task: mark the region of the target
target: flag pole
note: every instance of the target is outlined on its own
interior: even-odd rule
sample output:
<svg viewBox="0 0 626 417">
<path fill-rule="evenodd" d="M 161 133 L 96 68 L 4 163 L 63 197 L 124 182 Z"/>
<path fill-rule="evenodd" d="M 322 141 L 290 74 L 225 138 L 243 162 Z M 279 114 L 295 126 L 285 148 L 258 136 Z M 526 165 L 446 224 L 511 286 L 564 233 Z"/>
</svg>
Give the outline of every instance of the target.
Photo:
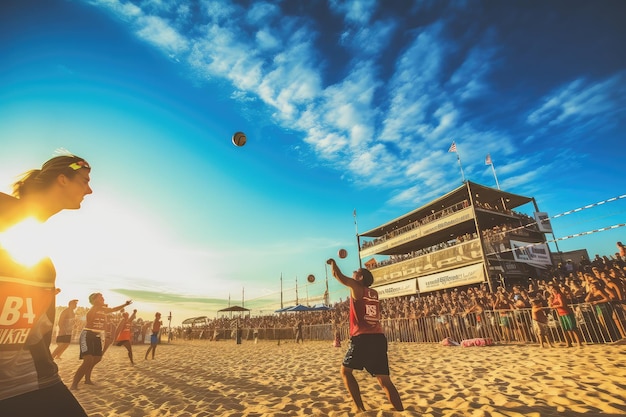
<svg viewBox="0 0 626 417">
<path fill-rule="evenodd" d="M 464 184 L 466 182 L 463 169 L 462 166 L 460 156 L 455 141 L 453 141 L 448 151 L 448 152 L 452 152 L 456 153 L 458 162 L 462 176 L 462 180 Z"/>
<path fill-rule="evenodd" d="M 460 157 L 458 152 L 457 151 L 457 156 L 458 162 L 462 176 L 462 181 L 464 184 L 466 180 L 465 179 L 464 173 L 461 162 Z"/>
<path fill-rule="evenodd" d="M 491 166 L 496 183 L 498 190 L 500 190 L 500 186 L 496 175 L 494 164 L 492 162 Z"/>
<path fill-rule="evenodd" d="M 359 237 L 357 220 L 356 207 L 353 212 L 356 236 L 357 248 L 357 254 L 359 261 L 359 267 L 362 268 L 362 261 L 360 257 L 360 237 Z"/>
<path fill-rule="evenodd" d="M 493 161 L 491 158 L 490 154 L 487 154 L 487 156 L 485 162 L 487 165 L 491 165 L 492 170 L 494 177 L 498 190 L 500 190 L 500 186 L 496 175 L 495 168 Z"/>
<path fill-rule="evenodd" d="M 326 290 L 324 296 L 324 305 L 329 306 L 329 295 L 328 276 L 328 264 L 324 263 L 325 269 L 325 280 Z"/>
</svg>

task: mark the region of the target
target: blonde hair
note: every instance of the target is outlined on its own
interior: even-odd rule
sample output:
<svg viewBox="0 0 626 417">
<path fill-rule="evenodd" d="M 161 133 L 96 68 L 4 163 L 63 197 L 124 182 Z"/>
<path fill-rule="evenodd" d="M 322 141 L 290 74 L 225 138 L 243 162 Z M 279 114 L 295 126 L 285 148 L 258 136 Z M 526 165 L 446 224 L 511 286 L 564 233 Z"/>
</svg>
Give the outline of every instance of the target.
<svg viewBox="0 0 626 417">
<path fill-rule="evenodd" d="M 82 168 L 90 170 L 90 166 L 83 158 L 73 155 L 64 155 L 54 157 L 43 164 L 41 169 L 33 169 L 23 174 L 13 185 L 13 196 L 17 198 L 22 198 L 30 193 L 47 189 L 56 179 L 60 175 L 64 175 L 71 179 L 75 176 L 77 171 Z"/>
</svg>

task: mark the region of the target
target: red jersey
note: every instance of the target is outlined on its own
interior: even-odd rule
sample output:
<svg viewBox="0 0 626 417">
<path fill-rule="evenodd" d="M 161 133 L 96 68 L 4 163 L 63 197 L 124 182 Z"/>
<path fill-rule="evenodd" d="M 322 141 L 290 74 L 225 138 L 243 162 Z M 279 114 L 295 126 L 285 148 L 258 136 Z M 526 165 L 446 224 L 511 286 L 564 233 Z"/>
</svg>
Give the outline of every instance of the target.
<svg viewBox="0 0 626 417">
<path fill-rule="evenodd" d="M 56 271 L 49 258 L 45 258 L 31 266 L 25 264 L 13 257 L 10 247 L 11 239 L 6 233 L 10 222 L 6 222 L 8 210 L 7 202 L 17 199 L 0 194 L 0 268 L 0 400 L 12 397 L 62 382 L 58 374 L 58 369 L 51 356 L 49 348 L 55 317 L 55 285 Z"/>
<path fill-rule="evenodd" d="M 363 334 L 375 334 L 384 333 L 380 321 L 381 316 L 378 295 L 376 290 L 369 288 L 364 288 L 363 298 L 359 300 L 350 297 L 350 336 L 355 336 Z"/>
<path fill-rule="evenodd" d="M 553 302 L 552 300 L 551 306 L 555 307 L 559 316 L 564 316 L 572 313 L 572 311 L 569 307 L 563 300 L 563 295 L 558 293 L 553 295 Z"/>
<path fill-rule="evenodd" d="M 132 321 L 128 319 L 124 319 L 126 320 L 123 324 L 123 326 L 117 338 L 116 337 L 116 342 L 123 341 L 130 341 L 131 339 L 131 333 Z"/>
</svg>

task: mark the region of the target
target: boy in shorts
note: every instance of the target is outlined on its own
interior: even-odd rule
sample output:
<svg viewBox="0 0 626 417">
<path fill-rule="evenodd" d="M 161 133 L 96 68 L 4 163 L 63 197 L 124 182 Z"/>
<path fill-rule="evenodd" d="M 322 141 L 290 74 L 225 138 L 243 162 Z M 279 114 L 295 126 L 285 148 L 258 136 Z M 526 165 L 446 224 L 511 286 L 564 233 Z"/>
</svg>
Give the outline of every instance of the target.
<svg viewBox="0 0 626 417">
<path fill-rule="evenodd" d="M 544 308 L 541 300 L 537 299 L 533 299 L 531 302 L 532 326 L 542 349 L 544 346 L 544 340 L 550 348 L 554 347 L 551 342 L 549 338 L 549 334 L 548 319 L 544 311 Z"/>
</svg>

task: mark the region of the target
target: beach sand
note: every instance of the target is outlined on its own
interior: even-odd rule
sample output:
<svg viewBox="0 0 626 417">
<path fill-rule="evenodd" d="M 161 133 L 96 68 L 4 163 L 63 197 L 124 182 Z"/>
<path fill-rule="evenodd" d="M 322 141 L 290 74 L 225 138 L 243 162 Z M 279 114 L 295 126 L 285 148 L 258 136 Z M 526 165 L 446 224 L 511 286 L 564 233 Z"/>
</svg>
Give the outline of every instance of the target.
<svg viewBox="0 0 626 417">
<path fill-rule="evenodd" d="M 488 347 L 448 347 L 428 344 L 390 343 L 389 350 L 392 379 L 400 392 L 406 411 L 394 412 L 374 378 L 364 371 L 356 372 L 367 411 L 355 414 L 339 374 L 339 367 L 346 349 L 346 342 L 339 348 L 332 347 L 331 342 L 308 342 L 296 344 L 292 341 L 254 343 L 247 340 L 238 345 L 233 341 L 176 341 L 159 345 L 155 360 L 143 360 L 147 345 L 134 345 L 136 366 L 132 366 L 123 347 L 112 346 L 95 369 L 92 377 L 97 386 L 81 384 L 75 395 L 91 417 L 129 416 L 133 417 L 182 416 L 333 416 L 567 416 L 626 415 L 626 345 L 588 345 L 581 348 L 541 348 L 537 345 L 500 345 Z M 79 363 L 77 345 L 73 344 L 58 362 L 61 376 L 68 386 Z"/>
</svg>

